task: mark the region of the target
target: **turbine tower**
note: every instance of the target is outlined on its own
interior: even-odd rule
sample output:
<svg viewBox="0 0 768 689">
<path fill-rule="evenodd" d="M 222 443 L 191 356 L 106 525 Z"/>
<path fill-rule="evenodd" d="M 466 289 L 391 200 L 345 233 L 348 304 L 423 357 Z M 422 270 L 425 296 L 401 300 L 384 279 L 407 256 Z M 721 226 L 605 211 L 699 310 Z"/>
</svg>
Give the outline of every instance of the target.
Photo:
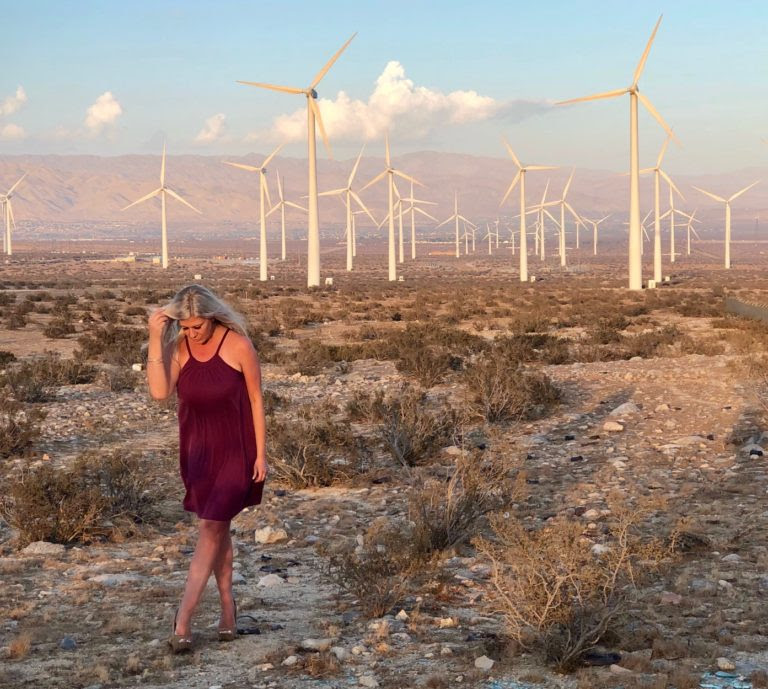
<svg viewBox="0 0 768 689">
<path fill-rule="evenodd" d="M 526 224 L 525 195 L 525 174 L 529 171 L 558 169 L 556 167 L 550 166 L 533 165 L 523 166 L 520 162 L 507 140 L 503 139 L 505 145 L 510 156 L 517 167 L 518 171 L 513 179 L 500 203 L 501 208 L 516 185 L 520 183 L 520 243 L 519 247 L 520 259 L 520 282 L 528 282 L 528 274 Z"/>
<path fill-rule="evenodd" d="M 259 174 L 259 193 L 260 225 L 260 246 L 259 253 L 260 281 L 264 282 L 268 280 L 268 263 L 267 248 L 266 225 L 266 208 L 265 201 L 272 206 L 266 179 L 267 166 L 282 147 L 282 143 L 265 159 L 261 166 L 256 166 L 225 161 L 225 164 L 241 169 Z"/>
<path fill-rule="evenodd" d="M 415 222 L 415 213 L 418 213 L 436 222 L 436 218 L 417 206 L 416 204 L 438 205 L 434 202 L 417 199 L 414 196 L 413 182 L 410 186 L 410 197 L 401 200 L 401 202 L 409 202 L 411 207 L 405 210 L 410 213 L 411 227 L 411 258 L 413 261 L 416 257 Z"/>
<path fill-rule="evenodd" d="M 365 212 L 375 224 L 375 220 L 357 193 L 351 188 L 364 150 L 364 145 L 355 162 L 349 177 L 346 187 L 320 193 L 319 196 L 339 196 L 343 195 L 346 209 L 346 267 L 347 271 L 352 271 L 353 265 L 353 243 L 352 220 L 352 199 L 356 202 L 361 210 Z"/>
<path fill-rule="evenodd" d="M 161 165 L 160 182 L 159 188 L 128 205 L 120 210 L 124 211 L 154 197 L 159 195 L 161 202 L 161 265 L 164 270 L 168 267 L 168 250 L 167 235 L 166 212 L 166 195 L 169 195 L 199 214 L 202 213 L 165 184 L 166 147 L 164 142 Z"/>
<path fill-rule="evenodd" d="M 286 261 L 286 240 L 285 217 L 285 208 L 290 207 L 307 212 L 307 208 L 284 199 L 283 184 L 278 170 L 276 175 L 278 188 L 278 203 L 273 206 L 266 214 L 267 219 L 274 211 L 280 210 L 281 216 L 281 260 Z"/>
<path fill-rule="evenodd" d="M 633 75 L 633 81 L 629 87 L 579 98 L 562 101 L 555 104 L 560 105 L 630 95 L 630 202 L 629 225 L 629 290 L 642 290 L 642 240 L 640 218 L 639 191 L 639 156 L 638 133 L 638 99 L 671 137 L 675 137 L 672 131 L 651 103 L 638 89 L 638 82 L 644 68 L 654 39 L 662 19 L 660 16 Z"/>
<path fill-rule="evenodd" d="M 320 257 L 318 201 L 316 158 L 316 136 L 315 121 L 319 126 L 322 138 L 330 157 L 331 151 L 316 99 L 318 95 L 315 89 L 332 66 L 355 37 L 355 32 L 331 58 L 318 73 L 307 88 L 290 87 L 258 82 L 238 81 L 243 84 L 293 94 L 300 94 L 305 96 L 307 100 L 308 152 L 309 173 L 308 190 L 309 205 L 308 238 L 307 280 L 307 287 L 315 287 L 320 285 Z"/>
<path fill-rule="evenodd" d="M 739 196 L 758 184 L 759 179 L 726 199 L 698 187 L 694 186 L 693 188 L 715 200 L 725 204 L 725 238 L 724 261 L 724 267 L 729 270 L 731 266 L 730 253 L 731 231 L 731 202 Z"/>
<path fill-rule="evenodd" d="M 0 203 L 2 203 L 5 226 L 4 240 L 3 242 L 6 255 L 12 256 L 12 226 L 15 230 L 15 219 L 13 213 L 11 199 L 16 189 L 27 175 L 29 173 L 24 173 L 11 187 L 4 195 L 0 196 Z"/>
<path fill-rule="evenodd" d="M 460 238 L 459 229 L 459 221 L 472 225 L 474 227 L 473 223 L 460 214 L 458 210 L 458 192 L 455 190 L 454 199 L 454 214 L 436 226 L 437 229 L 445 225 L 451 221 L 455 221 L 455 255 L 458 259 L 460 255 L 460 246 L 459 242 Z"/>
<path fill-rule="evenodd" d="M 390 151 L 388 135 L 385 135 L 386 168 L 374 178 L 361 188 L 361 192 L 376 183 L 386 176 L 388 177 L 388 215 L 389 223 L 388 246 L 388 279 L 391 281 L 397 281 L 396 266 L 395 240 L 394 219 L 395 212 L 394 205 L 394 198 L 395 192 L 394 177 L 396 176 L 423 187 L 423 184 L 414 178 L 392 167 L 390 156 Z"/>
</svg>

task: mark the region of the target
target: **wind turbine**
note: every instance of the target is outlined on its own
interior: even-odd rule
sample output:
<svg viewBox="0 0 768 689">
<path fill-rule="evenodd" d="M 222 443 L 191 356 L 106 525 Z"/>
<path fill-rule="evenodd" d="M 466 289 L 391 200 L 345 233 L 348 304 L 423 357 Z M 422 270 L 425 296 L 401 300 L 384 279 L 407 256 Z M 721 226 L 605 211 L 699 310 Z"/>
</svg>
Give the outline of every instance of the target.
<svg viewBox="0 0 768 689">
<path fill-rule="evenodd" d="M 655 284 L 660 284 L 662 280 L 661 216 L 660 211 L 660 180 L 662 176 L 667 181 L 670 191 L 670 199 L 672 200 L 672 190 L 678 193 L 682 199 L 683 197 L 681 193 L 674 184 L 671 179 L 661 167 L 662 162 L 668 146 L 671 137 L 669 134 L 663 143 L 658 155 L 655 167 L 641 170 L 640 174 L 654 173 L 654 278 Z M 673 218 L 671 246 L 673 255 L 672 261 L 674 261 L 674 218 Z"/>
<path fill-rule="evenodd" d="M 266 178 L 267 166 L 282 147 L 282 143 L 265 159 L 261 166 L 256 166 L 225 161 L 225 164 L 241 169 L 259 174 L 260 223 L 260 248 L 259 253 L 260 275 L 260 281 L 268 281 L 268 265 L 266 227 L 266 208 L 265 201 L 272 207 Z"/>
<path fill-rule="evenodd" d="M 609 218 L 611 214 L 605 216 L 599 220 L 595 221 L 584 218 L 585 221 L 590 223 L 593 227 L 593 255 L 597 255 L 598 232 L 598 228 L 599 224 L 603 222 Z"/>
<path fill-rule="evenodd" d="M 693 188 L 715 200 L 724 203 L 726 212 L 725 219 L 725 248 L 724 267 L 729 270 L 731 266 L 730 253 L 731 229 L 731 202 L 739 196 L 758 184 L 758 180 L 727 198 L 723 198 L 705 190 L 695 186 Z"/>
<path fill-rule="evenodd" d="M 451 221 L 455 221 L 455 255 L 458 259 L 460 255 L 460 248 L 459 241 L 460 237 L 459 232 L 459 221 L 472 225 L 474 224 L 463 216 L 459 214 L 458 207 L 458 194 L 455 190 L 454 199 L 454 214 L 436 226 L 436 230 Z"/>
<path fill-rule="evenodd" d="M 629 87 L 579 98 L 562 101 L 556 104 L 562 105 L 580 102 L 630 95 L 630 202 L 629 225 L 629 290 L 642 290 L 642 239 L 640 221 L 639 186 L 638 106 L 638 99 L 671 137 L 675 137 L 672 131 L 647 98 L 638 90 L 638 82 L 643 70 L 662 18 L 661 15 L 658 20 L 634 73 L 632 83 Z"/>
<path fill-rule="evenodd" d="M 292 202 L 285 200 L 284 196 L 283 187 L 280 175 L 278 170 L 276 175 L 278 188 L 278 203 L 273 206 L 266 214 L 267 219 L 274 211 L 280 210 L 281 218 L 281 260 L 286 261 L 286 241 L 285 218 L 285 210 L 286 206 L 307 212 L 307 208 Z"/>
<path fill-rule="evenodd" d="M 0 202 L 3 206 L 3 212 L 5 220 L 4 247 L 6 255 L 12 255 L 12 226 L 15 230 L 15 220 L 12 208 L 11 199 L 16 189 L 27 175 L 29 173 L 24 173 L 11 187 L 5 194 L 0 197 Z"/>
<path fill-rule="evenodd" d="M 320 193 L 319 196 L 339 196 L 343 195 L 346 209 L 346 267 L 347 271 L 352 271 L 353 267 L 353 243 L 352 220 L 352 199 L 356 202 L 361 210 L 368 214 L 372 221 L 377 223 L 357 193 L 351 188 L 365 147 L 363 146 L 354 164 L 348 179 L 346 187 Z"/>
<path fill-rule="evenodd" d="M 694 222 L 701 223 L 701 221 L 695 218 L 697 210 L 696 208 L 692 213 L 688 214 L 683 211 L 677 211 L 687 219 L 686 229 L 687 233 L 687 255 L 691 255 L 691 233 L 693 232 L 697 239 L 701 239 L 693 225 Z"/>
<path fill-rule="evenodd" d="M 545 206 L 560 206 L 560 220 L 558 224 L 560 228 L 559 237 L 559 249 L 560 263 L 561 267 L 565 267 L 567 262 L 566 259 L 565 233 L 565 214 L 566 208 L 577 223 L 576 228 L 578 234 L 578 224 L 583 222 L 581 218 L 567 201 L 567 196 L 575 171 L 573 169 L 564 188 L 561 199 L 548 202 Z"/>
<path fill-rule="evenodd" d="M 299 88 L 258 82 L 242 81 L 237 82 L 247 85 L 293 94 L 303 94 L 307 100 L 307 107 L 309 187 L 308 194 L 309 201 L 307 279 L 307 287 L 315 287 L 320 285 L 320 257 L 318 201 L 316 155 L 316 136 L 315 121 L 319 124 L 320 132 L 330 157 L 331 151 L 322 120 L 319 108 L 316 102 L 318 95 L 315 89 L 332 66 L 355 37 L 356 33 L 350 37 L 317 74 L 307 88 Z"/>
<path fill-rule="evenodd" d="M 519 181 L 520 187 L 520 243 L 519 247 L 520 251 L 520 282 L 528 282 L 527 246 L 526 227 L 525 192 L 525 174 L 529 171 L 558 169 L 556 167 L 550 166 L 533 165 L 523 166 L 520 162 L 507 140 L 503 139 L 505 145 L 510 156 L 518 169 L 518 171 L 509 186 L 500 204 L 501 207 Z"/>
<path fill-rule="evenodd" d="M 202 214 L 199 210 L 193 206 L 165 184 L 166 146 L 164 142 L 162 157 L 160 179 L 160 187 L 152 192 L 146 195 L 121 209 L 124 211 L 147 200 L 159 195 L 161 202 L 161 265 L 165 270 L 168 266 L 168 250 L 167 235 L 166 212 L 166 195 L 169 195 L 185 205 L 197 213 Z"/>
<path fill-rule="evenodd" d="M 388 246 L 388 277 L 390 281 L 397 281 L 396 266 L 395 239 L 394 220 L 394 197 L 395 193 L 394 182 L 394 177 L 397 176 L 410 182 L 423 186 L 423 184 L 414 178 L 392 167 L 390 156 L 390 150 L 388 136 L 385 136 L 386 168 L 374 178 L 365 185 L 361 190 L 362 191 L 376 183 L 387 176 L 388 180 L 388 213 L 389 223 Z"/>
<path fill-rule="evenodd" d="M 414 194 L 413 183 L 410 184 L 410 197 L 400 200 L 410 203 L 410 207 L 405 212 L 410 212 L 411 226 L 411 258 L 416 259 L 415 222 L 415 213 L 419 213 L 435 222 L 438 220 L 433 216 L 417 206 L 415 204 L 438 205 L 434 202 L 426 201 L 414 198 Z"/>
</svg>

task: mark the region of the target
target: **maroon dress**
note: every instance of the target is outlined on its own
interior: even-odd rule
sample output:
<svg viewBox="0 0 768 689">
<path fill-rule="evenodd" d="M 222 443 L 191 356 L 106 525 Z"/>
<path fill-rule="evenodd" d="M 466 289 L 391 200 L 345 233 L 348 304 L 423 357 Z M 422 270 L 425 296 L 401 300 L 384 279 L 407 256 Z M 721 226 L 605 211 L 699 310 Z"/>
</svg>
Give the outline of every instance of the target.
<svg viewBox="0 0 768 689">
<path fill-rule="evenodd" d="M 180 472 L 186 491 L 183 506 L 185 510 L 193 512 L 203 519 L 222 521 L 229 521 L 244 508 L 261 503 L 264 482 L 255 482 L 252 478 L 257 451 L 251 406 L 243 373 L 230 366 L 218 354 L 230 329 L 227 329 L 213 357 L 205 362 L 195 359 L 185 338 L 189 359 L 180 371 L 177 384 L 180 439 Z"/>
</svg>

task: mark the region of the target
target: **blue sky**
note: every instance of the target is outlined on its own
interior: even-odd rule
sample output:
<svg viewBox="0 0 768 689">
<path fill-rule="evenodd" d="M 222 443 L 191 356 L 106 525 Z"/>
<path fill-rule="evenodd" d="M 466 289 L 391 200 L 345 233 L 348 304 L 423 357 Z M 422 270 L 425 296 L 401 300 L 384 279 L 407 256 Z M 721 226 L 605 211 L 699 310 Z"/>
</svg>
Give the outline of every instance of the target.
<svg viewBox="0 0 768 689">
<path fill-rule="evenodd" d="M 6 68 L 0 75 L 0 153 L 83 153 L 105 155 L 157 152 L 166 136 L 170 153 L 235 154 L 265 151 L 286 140 L 288 155 L 304 156 L 302 98 L 235 84 L 237 78 L 305 87 L 320 67 L 355 30 L 358 35 L 318 88 L 336 158 L 351 157 L 367 138 L 370 152 L 376 151 L 384 130 L 391 130 L 393 153 L 432 150 L 504 156 L 500 135 L 506 135 L 524 161 L 619 170 L 627 168 L 628 97 L 564 108 L 550 107 L 554 101 L 627 86 L 659 13 L 665 14 L 639 86 L 680 136 L 684 148 L 670 148 L 666 167 L 673 173 L 713 173 L 768 164 L 768 97 L 768 3 L 671 1 L 664 4 L 596 1 L 501 2 L 333 1 L 324 2 L 144 1 L 1 1 L 4 35 L 0 50 Z M 642 165 L 651 165 L 664 132 L 647 114 L 640 114 Z"/>
</svg>

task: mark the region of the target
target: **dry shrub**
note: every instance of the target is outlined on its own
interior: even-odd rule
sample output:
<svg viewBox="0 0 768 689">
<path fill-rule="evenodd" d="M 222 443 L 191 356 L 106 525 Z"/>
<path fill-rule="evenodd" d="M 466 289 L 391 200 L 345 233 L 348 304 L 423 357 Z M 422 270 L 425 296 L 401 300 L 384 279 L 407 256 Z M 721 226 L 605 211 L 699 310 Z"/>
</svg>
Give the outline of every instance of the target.
<svg viewBox="0 0 768 689">
<path fill-rule="evenodd" d="M 332 485 L 350 480 L 362 471 L 364 450 L 361 440 L 354 435 L 348 423 L 335 420 L 329 415 L 322 413 L 312 404 L 298 409 L 298 419 L 284 414 L 271 416 L 268 420 L 268 430 L 270 441 L 270 464 L 272 475 L 275 479 L 294 488 L 301 488 Z"/>
<path fill-rule="evenodd" d="M 341 664 L 333 653 L 325 650 L 324 652 L 314 653 L 308 657 L 304 670 L 310 677 L 321 678 L 338 675 L 341 669 Z"/>
<path fill-rule="evenodd" d="M 418 552 L 427 553 L 443 550 L 474 537 L 477 533 L 486 515 L 519 501 L 525 490 L 525 478 L 523 473 L 508 467 L 503 457 L 477 451 L 472 453 L 459 456 L 448 481 L 415 477 L 409 499 L 409 518 L 414 525 L 413 530 L 414 547 Z"/>
<path fill-rule="evenodd" d="M 140 381 L 140 376 L 130 368 L 126 367 L 113 366 L 103 371 L 102 381 L 105 387 L 112 392 L 130 391 L 134 390 Z"/>
<path fill-rule="evenodd" d="M 491 560 L 492 570 L 490 594 L 504 616 L 508 634 L 522 648 L 542 652 L 546 660 L 562 670 L 570 670 L 576 667 L 585 653 L 593 648 L 612 629 L 631 598 L 639 581 L 654 572 L 669 554 L 661 540 L 643 538 L 639 528 L 650 513 L 660 507 L 658 502 L 642 501 L 631 507 L 616 497 L 611 504 L 611 515 L 607 524 L 610 536 L 609 551 L 599 556 L 592 554 L 591 543 L 582 537 L 583 525 L 563 518 L 553 519 L 537 530 L 530 531 L 509 513 L 491 515 L 494 540 L 479 538 L 474 543 Z"/>
<path fill-rule="evenodd" d="M 341 591 L 353 596 L 367 617 L 381 617 L 401 602 L 425 569 L 428 561 L 413 549 L 413 542 L 408 524 L 392 521 L 383 518 L 373 523 L 363 538 L 363 545 L 357 545 L 356 541 L 347 541 L 333 549 L 326 544 L 319 547 L 318 552 L 326 561 L 326 573 Z"/>
<path fill-rule="evenodd" d="M 25 361 L 5 371 L 0 381 L 12 394 L 17 401 L 34 402 L 43 402 L 49 400 L 55 388 L 64 385 L 74 385 L 92 382 L 96 376 L 95 368 L 76 358 L 72 359 L 62 359 L 58 353 L 48 351 L 42 356 L 30 361 Z"/>
<path fill-rule="evenodd" d="M 9 659 L 18 660 L 24 658 L 28 654 L 31 647 L 32 636 L 28 633 L 23 633 L 11 641 L 8 647 L 8 655 Z"/>
<path fill-rule="evenodd" d="M 17 401 L 6 398 L 0 400 L 0 458 L 6 458 L 23 452 L 35 442 L 40 436 L 39 422 L 46 416 L 42 410 L 26 406 Z"/>
<path fill-rule="evenodd" d="M 397 370 L 413 375 L 424 388 L 430 388 L 440 382 L 447 371 L 457 364 L 457 359 L 445 351 L 428 345 L 422 345 L 402 352 L 397 364 Z"/>
<path fill-rule="evenodd" d="M 544 373 L 527 370 L 517 362 L 506 360 L 491 353 L 481 358 L 466 369 L 463 377 L 474 412 L 489 423 L 525 420 L 541 416 L 560 401 L 560 392 Z"/>
<path fill-rule="evenodd" d="M 383 391 L 372 393 L 358 393 L 348 407 L 353 417 L 365 419 L 374 423 L 386 449 L 395 461 L 406 468 L 422 464 L 428 460 L 448 442 L 456 425 L 455 414 L 449 409 L 442 410 L 438 413 L 431 412 L 427 406 L 425 393 L 405 384 L 397 391 L 386 398 Z"/>
<path fill-rule="evenodd" d="M 142 328 L 135 328 L 117 327 L 113 325 L 107 325 L 94 329 L 90 332 L 79 337 L 77 341 L 80 348 L 78 355 L 84 359 L 93 359 L 106 363 L 122 366 L 127 366 L 141 361 L 147 356 L 142 354 L 142 346 L 146 340 L 146 330 Z"/>
<path fill-rule="evenodd" d="M 70 469 L 57 470 L 49 464 L 23 471 L 20 477 L 8 482 L 6 495 L 0 497 L 0 514 L 19 534 L 20 546 L 39 540 L 57 543 L 88 542 L 101 538 L 118 538 L 136 529 L 138 524 L 147 522 L 155 515 L 154 505 L 159 496 L 154 487 L 154 478 L 138 454 L 122 454 L 115 452 L 104 455 L 93 452 L 80 455 Z"/>
</svg>

